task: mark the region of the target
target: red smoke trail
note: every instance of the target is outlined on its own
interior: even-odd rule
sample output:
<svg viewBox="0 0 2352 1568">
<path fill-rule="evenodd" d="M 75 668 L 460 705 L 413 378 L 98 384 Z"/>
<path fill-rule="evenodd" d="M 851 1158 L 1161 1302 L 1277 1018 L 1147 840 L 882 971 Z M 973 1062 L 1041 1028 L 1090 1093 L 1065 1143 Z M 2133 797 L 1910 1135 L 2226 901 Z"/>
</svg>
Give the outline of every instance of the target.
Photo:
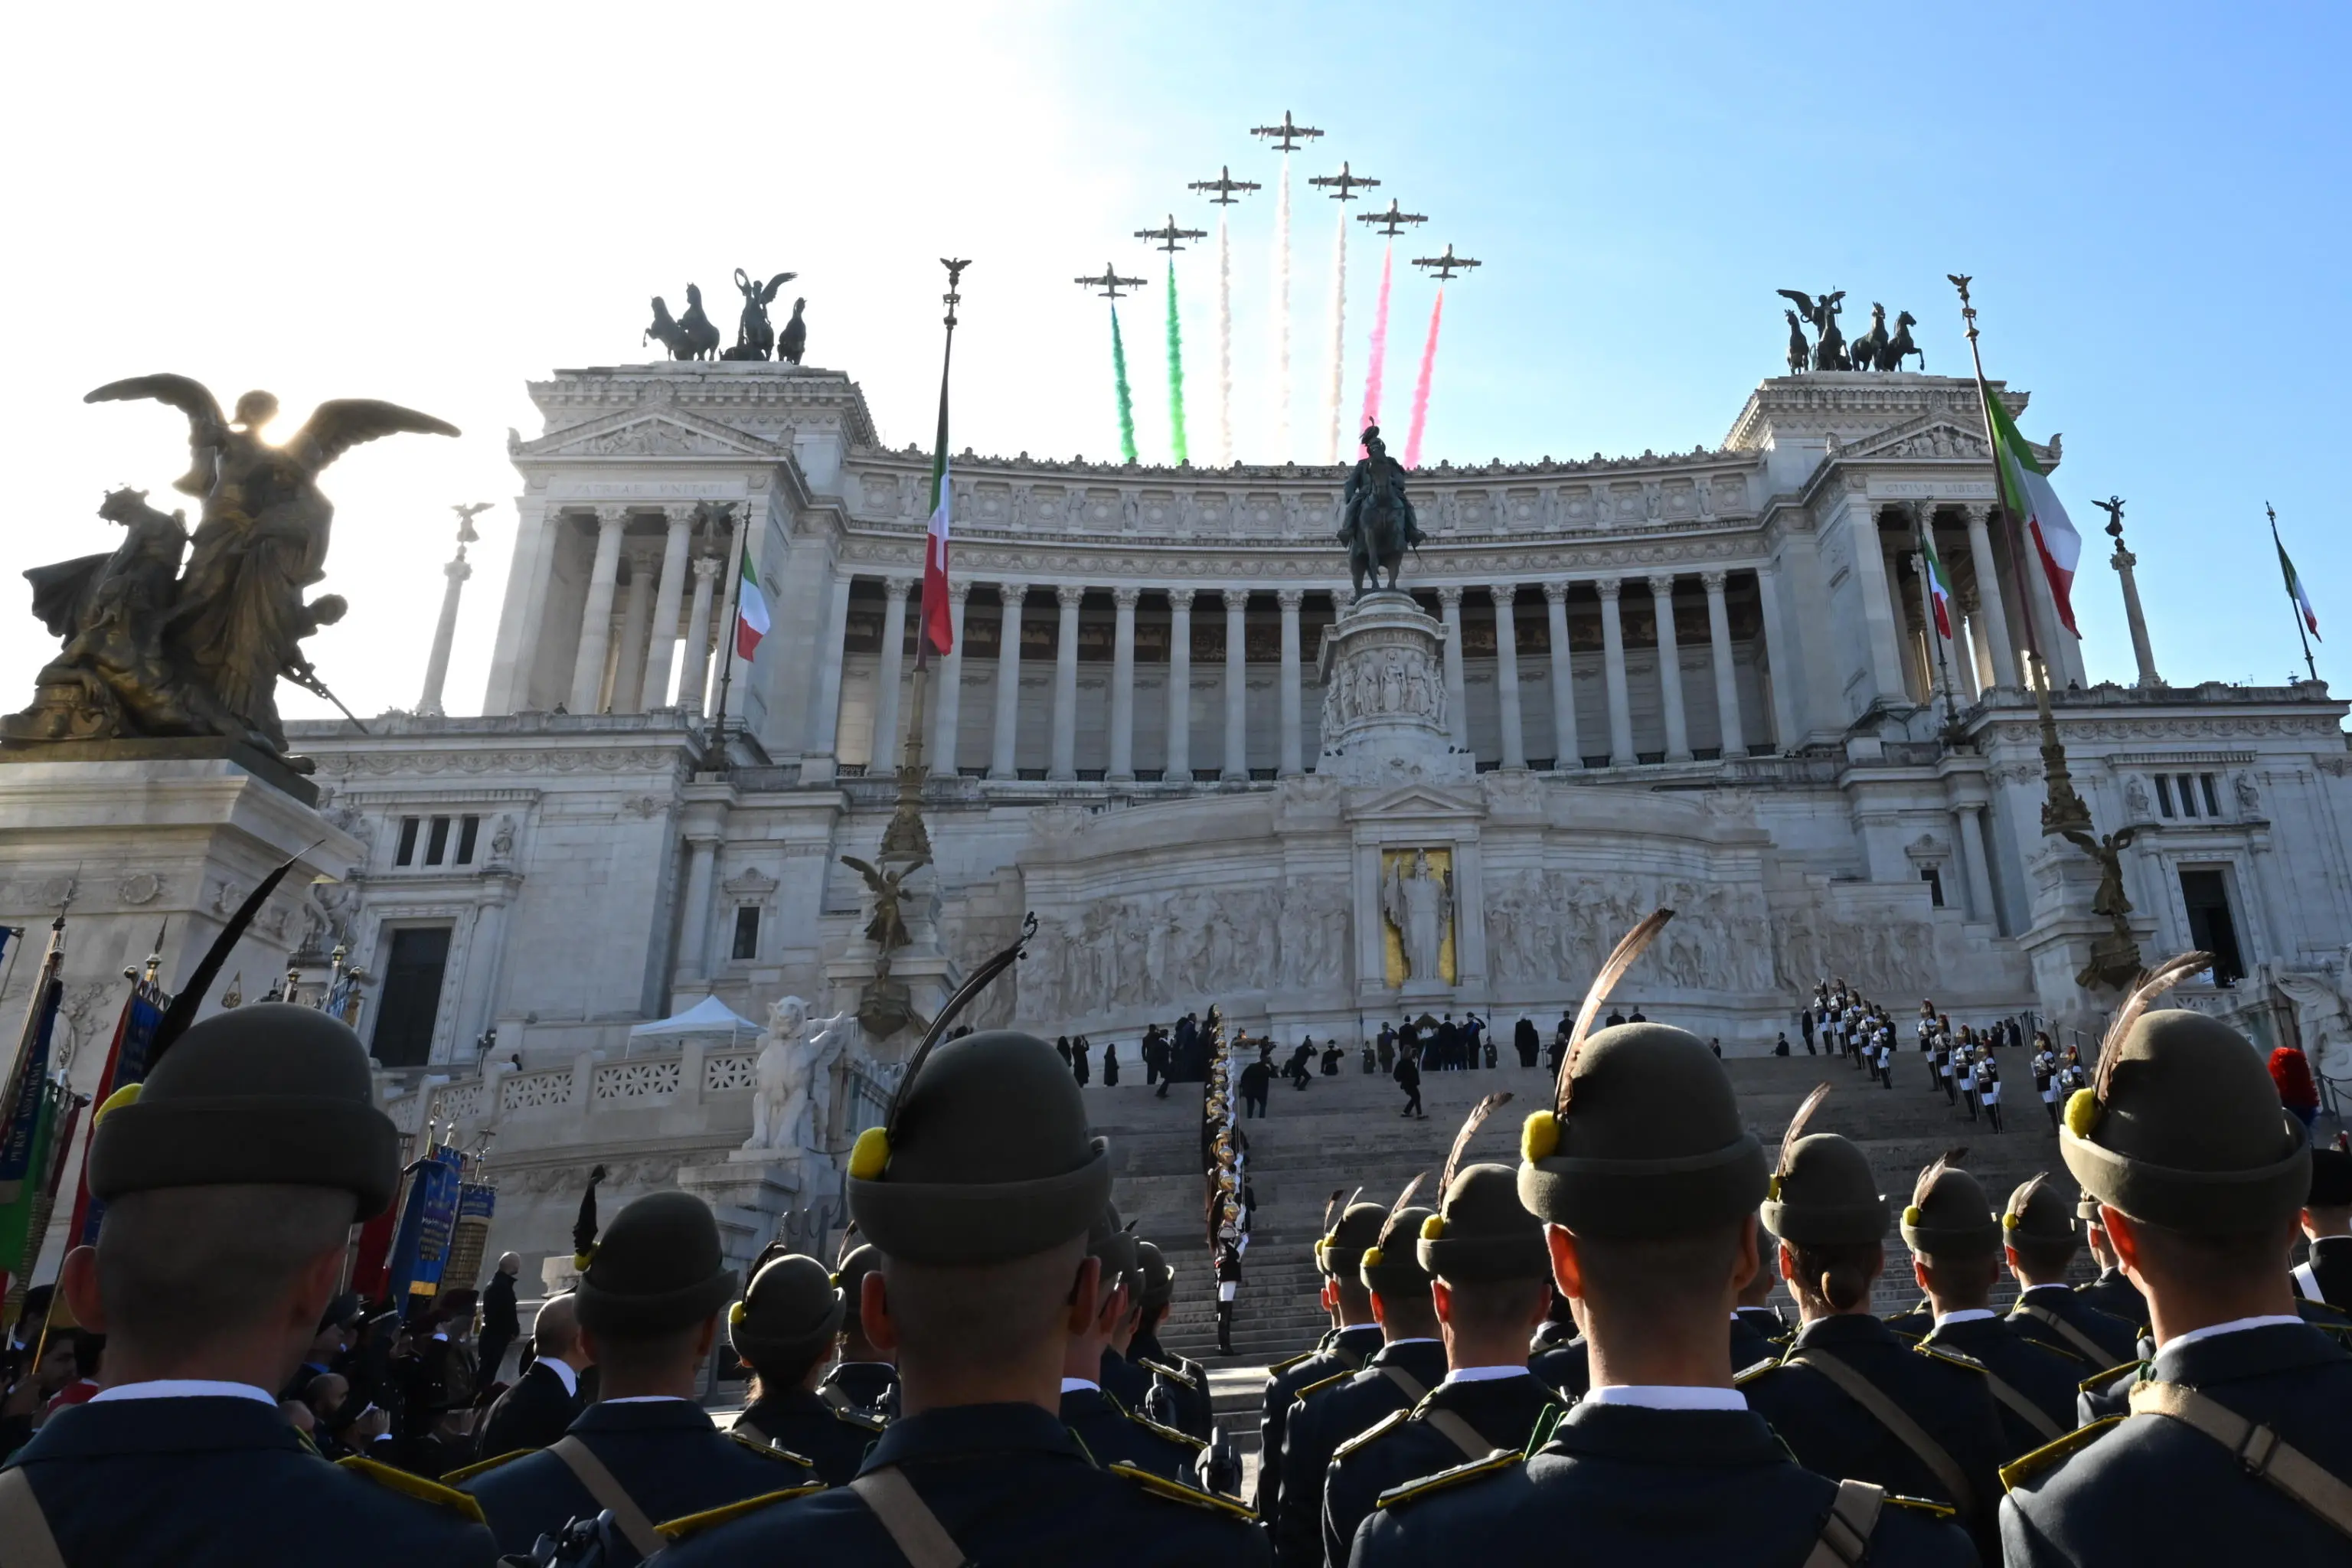
<svg viewBox="0 0 2352 1568">
<path fill-rule="evenodd" d="M 1434 358 L 1437 350 L 1444 301 L 1444 287 L 1441 283 L 1433 310 L 1413 399 L 1403 466 L 1408 468 L 1418 468 L 1430 395 Z"/>
<path fill-rule="evenodd" d="M 1362 416 L 1359 423 L 1359 431 L 1377 424 L 1381 400 L 1391 288 L 1391 273 L 1393 247 L 1392 240 L 1384 250 L 1382 272 L 1370 342 L 1368 374 Z M 1360 446 L 1360 457 L 1367 455 Z"/>
</svg>

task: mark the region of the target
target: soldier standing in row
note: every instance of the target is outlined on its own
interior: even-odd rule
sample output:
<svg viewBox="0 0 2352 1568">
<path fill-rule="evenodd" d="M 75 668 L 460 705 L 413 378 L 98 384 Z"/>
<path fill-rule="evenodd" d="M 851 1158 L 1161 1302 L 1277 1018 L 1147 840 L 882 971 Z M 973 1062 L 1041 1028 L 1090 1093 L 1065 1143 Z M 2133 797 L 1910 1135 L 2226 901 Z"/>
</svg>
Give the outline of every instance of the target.
<svg viewBox="0 0 2352 1568">
<path fill-rule="evenodd" d="M 2340 1147 L 2313 1150 L 2311 1187 L 2300 1216 L 2300 1226 L 2308 1242 L 2308 1259 L 2292 1271 L 2303 1300 L 2325 1303 L 2339 1310 L 2352 1311 L 2352 1153 Z"/>
<path fill-rule="evenodd" d="M 887 1420 L 898 1413 L 898 1373 L 889 1353 L 874 1345 L 864 1331 L 860 1312 L 861 1282 L 878 1262 L 873 1247 L 860 1244 L 843 1255 L 835 1274 L 844 1304 L 839 1361 L 825 1373 L 817 1389 L 819 1396 L 837 1408 L 856 1410 Z"/>
<path fill-rule="evenodd" d="M 1173 1273 L 1160 1248 L 1150 1242 L 1138 1242 L 1138 1266 L 1142 1279 L 1140 1309 L 1135 1330 L 1123 1353 L 1131 1363 L 1150 1375 L 1153 1386 L 1146 1398 L 1146 1411 L 1158 1420 L 1205 1441 L 1211 1437 L 1213 1422 L 1208 1373 L 1201 1363 L 1169 1352 L 1160 1342 L 1157 1331 L 1171 1310 L 1174 1285 Z"/>
<path fill-rule="evenodd" d="M 2137 1331 L 2133 1324 L 2099 1310 L 2064 1282 L 2079 1243 L 2070 1203 L 2048 1185 L 2044 1172 L 2012 1192 L 2002 1218 L 2008 1263 L 2021 1289 L 2007 1321 L 2020 1332 L 2058 1350 L 2071 1352 L 2097 1372 L 2135 1361 Z"/>
<path fill-rule="evenodd" d="M 1315 1261 L 1322 1278 L 1321 1304 L 1334 1322 L 1315 1351 L 1270 1366 L 1261 1419 L 1256 1510 L 1263 1521 L 1278 1519 L 1283 1476 L 1280 1462 L 1290 1408 L 1301 1389 L 1322 1383 L 1336 1374 L 1359 1371 L 1382 1346 L 1382 1332 L 1372 1316 L 1370 1296 L 1359 1275 L 1363 1252 L 1376 1243 L 1387 1211 L 1378 1204 L 1348 1203 L 1333 1225 L 1330 1209 L 1339 1205 L 1342 1194 L 1334 1192 L 1326 1215 L 1327 1232 L 1315 1243 Z"/>
<path fill-rule="evenodd" d="M 842 1293 L 823 1264 L 814 1258 L 785 1254 L 760 1268 L 741 1300 L 729 1310 L 729 1333 L 735 1352 L 754 1374 L 751 1398 L 730 1429 L 733 1436 L 772 1446 L 807 1459 L 825 1485 L 843 1485 L 855 1475 L 867 1447 L 887 1424 L 877 1415 L 825 1401 L 814 1390 L 831 1363 L 845 1311 Z"/>
<path fill-rule="evenodd" d="M 1173 1480 L 1185 1480 L 1205 1442 L 1149 1419 L 1107 1384 L 1112 1368 L 1133 1371 L 1109 1344 L 1129 1312 L 1137 1277 L 1135 1238 L 1123 1228 L 1115 1211 L 1108 1204 L 1088 1234 L 1087 1251 L 1099 1266 L 1102 1288 L 1095 1312 L 1069 1341 L 1061 1375 L 1059 1417 L 1097 1462 L 1127 1464 Z"/>
<path fill-rule="evenodd" d="M 471 1498 L 361 1458 L 327 1464 L 280 1415 L 274 1394 L 299 1363 L 341 1278 L 351 1225 L 388 1208 L 399 1181 L 396 1130 L 375 1104 L 366 1050 L 345 1025 L 315 1009 L 266 1003 L 224 1014 L 189 1029 L 154 1065 L 144 1083 L 110 1097 L 94 1126 L 88 1170 L 91 1194 L 108 1205 L 96 1247 L 75 1247 L 62 1266 L 61 1292 L 79 1326 L 107 1335 L 106 1387 L 86 1404 L 58 1411 L 0 1473 L 0 1557 L 9 1564 L 172 1564 L 175 1568 L 291 1568 L 329 1555 L 346 1568 L 411 1568 L 417 1563 L 488 1568 L 498 1551 Z"/>
</svg>

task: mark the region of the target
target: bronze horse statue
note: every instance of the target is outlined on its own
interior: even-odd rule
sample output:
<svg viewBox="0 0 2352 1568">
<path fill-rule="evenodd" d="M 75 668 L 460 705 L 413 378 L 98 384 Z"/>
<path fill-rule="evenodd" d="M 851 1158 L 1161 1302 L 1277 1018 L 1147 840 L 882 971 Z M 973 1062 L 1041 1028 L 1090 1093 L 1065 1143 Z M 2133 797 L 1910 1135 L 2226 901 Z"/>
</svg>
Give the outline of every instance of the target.
<svg viewBox="0 0 2352 1568">
<path fill-rule="evenodd" d="M 1361 439 L 1367 455 L 1357 463 L 1343 493 L 1343 522 L 1337 538 L 1348 547 L 1351 577 L 1356 595 L 1362 595 L 1368 576 L 1375 589 L 1382 588 L 1381 571 L 1387 572 L 1386 589 L 1395 590 L 1399 568 L 1405 552 L 1423 541 L 1412 503 L 1405 494 L 1401 466 L 1388 457 L 1377 426 L 1368 427 Z"/>
<path fill-rule="evenodd" d="M 1884 372 L 1902 370 L 1905 359 L 1915 355 L 1918 358 L 1920 372 L 1925 373 L 1925 356 L 1912 338 L 1910 328 L 1916 324 L 1916 318 L 1906 310 L 1898 314 L 1895 331 L 1879 353 L 1877 368 Z"/>
<path fill-rule="evenodd" d="M 651 301 L 654 318 L 640 341 L 660 341 L 673 360 L 698 360 L 713 358 L 719 343 L 719 332 L 704 312 L 698 285 L 688 285 L 688 309 L 678 317 L 673 320 L 663 298 L 656 295 Z"/>
</svg>

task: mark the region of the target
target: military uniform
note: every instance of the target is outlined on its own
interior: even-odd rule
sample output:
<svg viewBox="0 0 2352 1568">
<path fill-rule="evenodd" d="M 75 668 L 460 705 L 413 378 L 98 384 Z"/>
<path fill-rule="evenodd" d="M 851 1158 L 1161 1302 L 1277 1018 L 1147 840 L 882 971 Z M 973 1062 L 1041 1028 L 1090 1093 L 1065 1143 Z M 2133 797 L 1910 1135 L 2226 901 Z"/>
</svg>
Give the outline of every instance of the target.
<svg viewBox="0 0 2352 1568">
<path fill-rule="evenodd" d="M 2298 1296 L 2307 1301 L 2324 1304 L 2338 1311 L 2352 1312 L 2352 1236 L 2315 1236 L 2309 1240 L 2306 1260 L 2293 1269 Z M 2311 1184 L 2305 1208 L 2339 1210 L 2352 1205 L 2352 1152 L 2328 1148 L 2314 1150 Z"/>
<path fill-rule="evenodd" d="M 1101 1382 L 1066 1375 L 1061 1384 L 1060 1415 L 1098 1463 L 1129 1465 L 1171 1480 L 1190 1483 L 1196 1476 L 1195 1462 L 1206 1443 L 1152 1419 L 1139 1410 L 1140 1395 L 1132 1404 L 1111 1384 L 1115 1372 L 1131 1390 L 1139 1383 L 1147 1394 L 1150 1382 L 1106 1344 L 1097 1361 L 1102 1373 Z M 1109 1292 L 1124 1285 L 1134 1298 L 1140 1298 L 1142 1279 L 1137 1239 L 1120 1225 L 1116 1210 L 1108 1205 L 1089 1233 L 1088 1250 L 1099 1262 L 1105 1297 L 1097 1313 L 1108 1310 Z"/>
<path fill-rule="evenodd" d="M 2176 1334 L 2125 1384 L 2128 1415 L 2085 1429 L 2008 1468 L 2000 1531 L 2005 1561 L 2021 1568 L 2161 1562 L 2293 1563 L 2352 1563 L 2352 1360 L 2333 1338 L 2288 1312 L 2284 1290 L 2277 1310 Z M 2145 1224 L 2184 1235 L 2225 1237 L 2273 1235 L 2296 1214 L 2309 1194 L 2310 1152 L 2301 1125 L 2282 1108 L 2260 1055 L 2226 1026 L 2190 1011 L 2137 1011 L 2179 960 L 2126 1002 L 2103 1049 L 2105 1082 L 2071 1099 L 2060 1134 L 2061 1154 L 2090 1199 Z"/>
<path fill-rule="evenodd" d="M 818 1384 L 818 1395 L 831 1405 L 887 1421 L 898 1413 L 898 1377 L 896 1366 L 886 1361 L 844 1360 L 831 1368 Z M 834 1278 L 844 1300 L 844 1328 L 857 1329 L 862 1279 L 879 1260 L 870 1244 L 859 1244 L 842 1256 Z"/>
<path fill-rule="evenodd" d="M 2006 1320 L 2020 1334 L 2084 1361 L 2092 1371 L 2077 1373 L 2078 1379 L 2139 1358 L 2134 1324 L 2097 1310 L 2075 1289 L 2054 1282 L 2023 1288 Z M 2059 1273 L 2082 1245 L 2072 1207 L 2038 1175 L 2013 1190 L 2001 1219 L 2008 1245 L 2038 1261 L 2037 1272 Z"/>
<path fill-rule="evenodd" d="M 1731 1315 L 1732 1366 L 1741 1370 L 1763 1359 L 1779 1357 L 1791 1331 L 1777 1313 L 1765 1306 L 1738 1308 Z"/>
<path fill-rule="evenodd" d="M 804 1386 L 809 1373 L 822 1361 L 829 1361 L 845 1312 L 844 1294 L 830 1272 L 814 1258 L 785 1254 L 763 1265 L 730 1314 L 730 1336 L 738 1356 L 758 1374 L 760 1394 L 733 1423 L 731 1436 L 782 1449 L 814 1468 L 817 1478 L 829 1486 L 843 1484 L 855 1475 L 867 1447 L 885 1424 L 879 1417 L 826 1401 Z"/>
<path fill-rule="evenodd" d="M 2091 1308 L 2124 1321 L 2142 1331 L 2150 1325 L 2146 1300 L 2118 1268 L 2105 1268 L 2094 1280 L 2073 1288 L 2077 1298 Z"/>
<path fill-rule="evenodd" d="M 791 1387 L 766 1394 L 742 1410 L 730 1429 L 732 1436 L 770 1445 L 807 1460 L 820 1480 L 828 1485 L 841 1485 L 856 1474 L 872 1443 L 888 1423 L 855 1408 L 841 1408 L 802 1388 Z"/>
<path fill-rule="evenodd" d="M 1151 1243 L 1139 1241 L 1137 1246 L 1142 1310 L 1141 1323 L 1127 1348 L 1126 1360 L 1147 1375 L 1150 1383 L 1139 1408 L 1155 1420 L 1207 1442 L 1213 1429 L 1213 1412 L 1208 1373 L 1200 1363 L 1171 1353 L 1160 1342 L 1156 1331 L 1172 1300 L 1173 1275 L 1160 1249 Z"/>
<path fill-rule="evenodd" d="M 750 1563 L 900 1563 L 922 1549 L 950 1563 L 1095 1565 L 1112 1556 L 1127 1565 L 1265 1564 L 1267 1546 L 1247 1508 L 1128 1466 L 1098 1464 L 1049 1407 L 1016 1401 L 930 1407 L 891 1422 L 849 1485 L 792 1499 L 745 1504 L 667 1523 L 666 1568 Z M 919 1050 L 908 1068 L 885 1124 L 860 1134 L 845 1181 L 850 1215 L 883 1258 L 924 1268 L 992 1269 L 1056 1251 L 1087 1234 L 1110 1197 L 1111 1172 L 1104 1142 L 1087 1136 L 1084 1099 L 1045 1041 L 1011 1031 L 981 1031 Z"/>
<path fill-rule="evenodd" d="M 1380 1350 L 1384 1339 L 1377 1323 L 1341 1326 L 1326 1333 L 1315 1351 L 1271 1367 L 1260 1420 L 1260 1464 L 1255 1507 L 1262 1520 L 1278 1519 L 1282 1481 L 1281 1463 L 1289 1408 L 1303 1389 L 1359 1370 Z M 1326 1279 L 1355 1278 L 1363 1252 L 1376 1242 L 1387 1211 L 1379 1204 L 1350 1204 L 1314 1248 L 1318 1269 Z"/>
</svg>

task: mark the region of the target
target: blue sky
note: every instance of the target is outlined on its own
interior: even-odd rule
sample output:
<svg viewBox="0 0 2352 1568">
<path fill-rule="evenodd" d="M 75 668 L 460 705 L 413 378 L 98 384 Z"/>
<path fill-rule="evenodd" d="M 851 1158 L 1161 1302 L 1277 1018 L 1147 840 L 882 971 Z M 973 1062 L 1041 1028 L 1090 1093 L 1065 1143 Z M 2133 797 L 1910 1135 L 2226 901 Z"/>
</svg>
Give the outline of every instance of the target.
<svg viewBox="0 0 2352 1568">
<path fill-rule="evenodd" d="M 353 598 L 352 618 L 312 645 L 320 668 L 362 713 L 415 701 L 457 500 L 490 500 L 450 689 L 454 711 L 478 702 L 514 518 L 505 427 L 538 428 L 521 384 L 552 367 L 635 359 L 646 296 L 700 281 L 722 314 L 732 268 L 801 271 L 815 363 L 858 377 L 889 440 L 926 438 L 936 369 L 938 256 L 972 257 L 957 367 L 958 446 L 1106 457 L 1117 448 L 1103 308 L 1067 280 L 1104 263 L 1160 278 L 1136 230 L 1165 216 L 1213 229 L 1213 209 L 1182 187 L 1220 166 L 1269 185 L 1233 212 L 1234 395 L 1239 456 L 1273 458 L 1270 233 L 1276 159 L 1245 133 L 1286 109 L 1328 132 L 1295 163 L 1293 449 L 1317 456 L 1328 347 L 1333 209 L 1302 183 L 1344 160 L 1432 221 L 1400 255 L 1454 245 L 1487 265 L 1449 291 L 1425 457 L 1469 461 L 1712 447 L 1786 341 L 1776 287 L 1847 289 L 1852 331 L 1874 300 L 1913 311 L 1930 370 L 1967 365 L 1948 270 L 1975 274 L 1989 371 L 2033 394 L 2026 432 L 2067 437 L 2058 487 L 2091 542 L 2077 595 L 2092 674 L 2129 679 L 2132 661 L 2092 499 L 2120 492 L 2166 677 L 2273 682 L 2301 667 L 2260 510 L 2273 501 L 2329 633 L 2352 639 L 2336 468 L 2346 347 L 2347 13 L 2337 5 L 1874 7 L 1206 5 L 874 6 L 848 17 L 703 5 L 419 7 L 386 26 L 355 12 L 251 6 L 235 16 L 46 14 L 33 23 L 0 126 L 18 151 L 8 281 L 17 358 L 0 402 L 22 450 L 8 571 L 109 544 L 90 509 L 118 481 L 164 486 L 184 460 L 170 415 L 79 403 L 100 380 L 169 367 L 235 391 L 270 385 L 295 418 L 325 395 L 394 396 L 460 423 L 463 441 L 392 440 L 352 453 L 328 479 L 340 510 L 330 585 Z M 1179 258 L 1194 458 L 1213 447 L 1214 239 Z M 1158 294 L 1124 307 L 1144 458 L 1169 450 Z M 1401 429 L 1431 289 L 1396 279 L 1384 419 Z M 1360 227 L 1351 245 L 1343 408 L 1360 405 L 1379 251 Z M 0 615 L 0 661 L 28 682 L 44 644 L 15 607 Z M 239 76 L 265 86 L 229 113 L 205 95 Z"/>
</svg>

